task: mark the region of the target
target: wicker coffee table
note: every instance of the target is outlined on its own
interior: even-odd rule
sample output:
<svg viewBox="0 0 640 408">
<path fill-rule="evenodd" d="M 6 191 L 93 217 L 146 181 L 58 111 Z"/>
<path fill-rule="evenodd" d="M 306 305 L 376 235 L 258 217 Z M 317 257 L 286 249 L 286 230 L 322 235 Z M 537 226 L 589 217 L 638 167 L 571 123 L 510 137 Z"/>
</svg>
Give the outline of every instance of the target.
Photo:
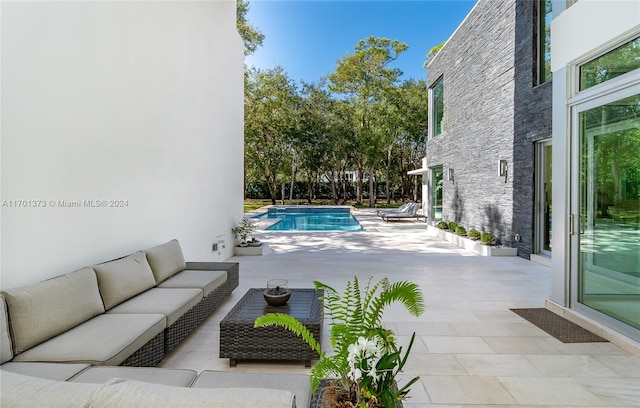
<svg viewBox="0 0 640 408">
<path fill-rule="evenodd" d="M 230 366 L 235 366 L 238 359 L 265 360 L 304 360 L 306 368 L 311 366 L 311 360 L 319 358 L 318 354 L 314 351 L 300 338 L 293 333 L 281 327 L 254 328 L 254 323 L 257 317 L 270 313 L 285 313 L 294 317 L 300 321 L 312 332 L 315 339 L 320 343 L 321 339 L 323 316 L 323 304 L 320 298 L 323 293 L 314 289 L 292 289 L 291 297 L 285 306 L 274 307 L 267 304 L 263 296 L 264 288 L 252 288 L 244 295 L 220 323 L 220 358 L 230 358 Z"/>
</svg>

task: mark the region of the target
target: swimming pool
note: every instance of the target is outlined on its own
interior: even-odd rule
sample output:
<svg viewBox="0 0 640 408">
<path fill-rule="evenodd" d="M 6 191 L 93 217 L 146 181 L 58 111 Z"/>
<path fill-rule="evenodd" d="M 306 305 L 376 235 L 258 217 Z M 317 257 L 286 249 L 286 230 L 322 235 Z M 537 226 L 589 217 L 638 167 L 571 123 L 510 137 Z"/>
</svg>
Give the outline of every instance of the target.
<svg viewBox="0 0 640 408">
<path fill-rule="evenodd" d="M 364 229 L 357 220 L 352 216 L 348 207 L 286 207 L 279 206 L 268 208 L 267 212 L 255 218 L 278 218 L 282 219 L 266 229 L 273 231 L 360 231 Z"/>
</svg>

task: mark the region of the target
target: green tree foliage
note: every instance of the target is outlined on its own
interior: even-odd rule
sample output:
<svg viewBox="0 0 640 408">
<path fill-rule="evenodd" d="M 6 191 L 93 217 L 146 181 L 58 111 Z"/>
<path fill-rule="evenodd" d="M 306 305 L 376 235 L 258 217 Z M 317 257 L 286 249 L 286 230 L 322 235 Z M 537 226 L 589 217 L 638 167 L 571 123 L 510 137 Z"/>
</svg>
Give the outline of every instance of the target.
<svg viewBox="0 0 640 408">
<path fill-rule="evenodd" d="M 246 172 L 265 181 L 269 187 L 272 203 L 275 204 L 279 186 L 284 180 L 284 175 L 291 166 L 290 160 L 292 148 L 292 138 L 296 130 L 296 120 L 299 102 L 299 98 L 295 84 L 280 66 L 270 70 L 251 69 L 247 73 L 245 84 L 245 158 Z"/>
<path fill-rule="evenodd" d="M 248 22 L 246 15 L 249 9 L 249 0 L 237 0 L 237 20 L 236 22 L 238 31 L 245 45 L 245 56 L 252 54 L 261 46 L 265 36 L 255 27 Z"/>
<path fill-rule="evenodd" d="M 399 41 L 370 37 L 356 44 L 354 54 L 345 56 L 337 65 L 334 73 L 314 83 L 303 83 L 299 86 L 279 67 L 270 70 L 248 69 L 245 73 L 245 177 L 249 187 L 259 181 L 267 186 L 273 204 L 279 198 L 286 200 L 285 186 L 288 186 L 288 200 L 305 198 L 309 201 L 316 199 L 321 186 L 337 205 L 353 197 L 353 182 L 348 180 L 348 173 L 358 169 L 360 174 L 356 197 L 362 202 L 362 173 L 366 168 L 380 180 L 385 179 L 385 192 L 388 204 L 394 195 L 417 199 L 418 179 L 407 175 L 407 171 L 419 165 L 424 153 L 427 133 L 428 95 L 425 81 L 400 81 L 401 72 L 388 66 L 408 47 Z M 373 191 L 370 185 L 370 205 L 376 197 L 377 188 Z M 299 188 L 303 179 L 304 191 Z"/>
<path fill-rule="evenodd" d="M 425 63 L 424 61 L 423 65 L 426 69 L 430 63 L 440 51 L 443 47 L 447 41 L 443 41 L 443 42 L 431 48 L 427 53 Z"/>
<path fill-rule="evenodd" d="M 358 171 L 360 175 L 358 182 L 357 201 L 362 203 L 362 176 L 365 165 L 369 168 L 370 191 L 370 207 L 374 204 L 375 194 L 373 190 L 373 176 L 376 163 L 380 158 L 383 151 L 383 133 L 385 128 L 380 126 L 379 116 L 374 115 L 375 108 L 384 102 L 385 96 L 398 80 L 401 74 L 400 69 L 390 68 L 389 64 L 409 47 L 400 41 L 383 38 L 369 37 L 356 43 L 354 53 L 339 60 L 335 71 L 329 75 L 329 88 L 333 91 L 344 95 L 355 108 L 355 121 L 354 125 L 358 149 L 356 156 Z"/>
<path fill-rule="evenodd" d="M 383 146 L 386 154 L 383 160 L 385 171 L 385 187 L 386 203 L 390 204 L 391 196 L 390 186 L 396 181 L 400 182 L 404 194 L 412 191 L 407 173 L 424 154 L 428 128 L 428 90 L 424 81 L 407 80 L 399 86 L 387 89 L 385 99 L 374 108 L 380 126 Z M 398 180 L 392 180 L 392 171 L 393 167 L 401 169 L 396 174 Z"/>
</svg>

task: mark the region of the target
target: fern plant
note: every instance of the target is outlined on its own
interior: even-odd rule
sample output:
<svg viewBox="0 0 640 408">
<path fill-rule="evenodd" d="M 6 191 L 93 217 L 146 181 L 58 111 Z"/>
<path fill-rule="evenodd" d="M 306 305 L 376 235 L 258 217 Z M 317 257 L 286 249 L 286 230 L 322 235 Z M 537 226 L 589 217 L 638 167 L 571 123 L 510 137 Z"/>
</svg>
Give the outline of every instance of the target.
<svg viewBox="0 0 640 408">
<path fill-rule="evenodd" d="M 417 376 L 395 392 L 391 386 L 395 381 L 395 377 L 405 364 L 412 345 L 415 333 L 403 356 L 402 347 L 398 348 L 393 332 L 381 326 L 384 308 L 399 301 L 413 316 L 420 316 L 425 309 L 423 296 L 418 286 L 414 283 L 403 281 L 391 283 L 386 277 L 374 284 L 371 277 L 363 291 L 356 276 L 353 281 L 348 281 L 342 295 L 328 285 L 315 281 L 315 288 L 324 292 L 324 305 L 331 320 L 330 340 L 334 354 L 329 356 L 321 350 L 320 345 L 306 327 L 294 318 L 285 314 L 268 314 L 257 319 L 254 327 L 280 326 L 297 334 L 315 351 L 321 356 L 310 372 L 312 392 L 317 388 L 321 380 L 328 378 L 337 378 L 341 388 L 350 394 L 381 403 L 386 407 L 394 407 L 397 400 L 404 398 L 409 391 L 409 387 L 418 380 Z M 350 354 L 357 344 L 373 339 L 380 348 L 381 355 L 375 363 L 375 380 L 364 376 L 357 381 L 349 374 L 353 371 L 350 365 Z M 360 400 L 356 402 L 369 405 L 365 401 Z"/>
</svg>

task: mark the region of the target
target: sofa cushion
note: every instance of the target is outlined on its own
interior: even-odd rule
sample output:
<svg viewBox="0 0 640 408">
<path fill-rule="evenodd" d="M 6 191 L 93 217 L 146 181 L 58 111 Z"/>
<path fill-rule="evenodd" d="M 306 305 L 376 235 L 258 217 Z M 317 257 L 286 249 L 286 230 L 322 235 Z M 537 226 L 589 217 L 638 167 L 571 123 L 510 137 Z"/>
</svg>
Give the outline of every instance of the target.
<svg viewBox="0 0 640 408">
<path fill-rule="evenodd" d="M 289 391 L 255 388 L 197 389 L 166 386 L 136 381 L 121 379 L 112 379 L 96 393 L 95 398 L 86 408 L 119 408 L 123 407 L 152 408 L 162 407 L 183 408 L 198 408 L 202 407 L 213 408 L 254 408 L 258 407 L 267 408 L 295 408 L 295 396 Z"/>
<path fill-rule="evenodd" d="M 99 289 L 103 299 L 105 309 L 108 310 L 124 301 L 133 297 L 141 293 L 150 288 L 155 286 L 155 280 L 151 269 L 144 253 L 140 251 L 120 259 L 93 266 L 97 276 Z"/>
<path fill-rule="evenodd" d="M 2 391 L 0 394 L 0 407 L 23 408 L 41 407 L 54 408 L 82 408 L 88 405 L 98 390 L 104 386 L 95 384 L 69 383 L 49 380 L 18 374 L 3 370 L 0 370 L 0 382 L 2 385 Z"/>
<path fill-rule="evenodd" d="M 18 354 L 76 326 L 105 311 L 100 296 L 94 271 L 90 268 L 83 269 L 45 281 L 25 286 L 5 290 L 3 293 L 5 297 L 9 314 L 9 323 L 13 342 L 14 354 Z"/>
<path fill-rule="evenodd" d="M 124 378 L 133 380 L 180 387 L 189 387 L 193 382 L 197 375 L 196 371 L 184 369 L 176 369 L 140 367 L 124 367 L 102 366 L 94 366 L 82 372 L 70 380 L 74 382 L 95 383 L 104 383 L 113 378 Z"/>
<path fill-rule="evenodd" d="M 19 374 L 52 380 L 60 381 L 64 381 L 68 380 L 89 367 L 89 364 L 76 364 L 54 363 L 26 362 L 9 362 L 2 365 L 0 368 L 4 370 Z"/>
<path fill-rule="evenodd" d="M 175 275 L 158 285 L 158 288 L 199 288 L 203 290 L 203 294 L 205 297 L 226 281 L 227 277 L 226 271 L 205 271 L 183 270 L 183 271 Z"/>
<path fill-rule="evenodd" d="M 156 283 L 162 282 L 176 273 L 185 269 L 185 260 L 179 242 L 175 239 L 164 244 L 145 250 L 144 250 L 154 275 Z"/>
<path fill-rule="evenodd" d="M 165 329 L 166 325 L 166 320 L 164 316 L 159 314 L 102 314 L 50 340 L 32 348 L 21 354 L 14 356 L 14 361 L 29 361 L 71 363 L 85 363 L 93 365 L 118 365 Z"/>
<path fill-rule="evenodd" d="M 198 304 L 203 297 L 201 289 L 189 288 L 164 289 L 158 288 L 153 288 L 137 296 L 132 298 L 108 311 L 107 314 L 161 314 L 166 316 L 166 326 L 168 327 L 194 306 Z"/>
<path fill-rule="evenodd" d="M 8 319 L 5 300 L 4 296 L 0 295 L 0 364 L 10 361 L 13 357 L 12 344 L 11 339 L 9 334 Z"/>
<path fill-rule="evenodd" d="M 309 375 L 303 374 L 280 374 L 276 375 L 263 373 L 245 373 L 214 371 L 202 371 L 192 386 L 192 388 L 223 388 L 250 387 L 274 389 L 280 389 L 292 392 L 296 398 L 297 407 L 308 407 L 310 401 L 311 391 Z"/>
</svg>

